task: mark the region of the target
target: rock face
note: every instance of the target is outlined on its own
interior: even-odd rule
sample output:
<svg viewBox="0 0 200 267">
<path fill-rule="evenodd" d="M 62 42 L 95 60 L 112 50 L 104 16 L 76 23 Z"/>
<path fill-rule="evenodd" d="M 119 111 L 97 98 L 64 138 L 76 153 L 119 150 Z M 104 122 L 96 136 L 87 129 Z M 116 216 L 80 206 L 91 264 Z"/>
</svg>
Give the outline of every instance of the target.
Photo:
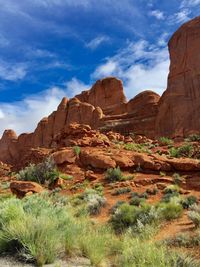
<svg viewBox="0 0 200 267">
<path fill-rule="evenodd" d="M 159 136 L 169 136 L 173 137 L 178 136 L 186 136 L 193 133 L 200 133 L 200 55 L 199 51 L 200 43 L 200 17 L 197 17 L 180 27 L 172 37 L 169 43 L 170 60 L 171 60 L 169 77 L 168 78 L 168 86 L 161 99 L 159 105 L 159 110 L 156 121 L 156 134 Z"/>
<path fill-rule="evenodd" d="M 82 93 L 76 96 L 81 102 L 86 102 L 96 107 L 100 107 L 105 115 L 111 115 L 120 113 L 121 110 L 120 110 L 127 101 L 123 91 L 123 85 L 121 81 L 113 77 L 109 77 L 107 78 L 102 80 L 98 80 L 93 86 L 90 90 L 82 92 Z"/>
</svg>

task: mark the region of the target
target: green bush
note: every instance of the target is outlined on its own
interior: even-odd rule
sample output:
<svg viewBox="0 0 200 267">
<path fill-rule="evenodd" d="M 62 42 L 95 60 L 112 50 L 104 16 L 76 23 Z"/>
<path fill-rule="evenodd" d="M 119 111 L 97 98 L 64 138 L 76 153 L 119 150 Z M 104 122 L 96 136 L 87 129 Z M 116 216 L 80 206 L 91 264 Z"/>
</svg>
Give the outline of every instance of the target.
<svg viewBox="0 0 200 267">
<path fill-rule="evenodd" d="M 54 162 L 52 158 L 49 157 L 41 163 L 36 165 L 35 164 L 31 164 L 27 167 L 19 172 L 16 176 L 16 177 L 18 180 L 29 181 L 37 182 L 38 183 L 43 184 L 47 181 L 48 183 L 52 183 L 55 179 L 59 177 L 59 171 L 58 171 Z"/>
<path fill-rule="evenodd" d="M 77 156 L 79 156 L 81 151 L 81 148 L 78 146 L 74 146 L 73 148 L 74 152 L 76 155 Z"/>
<path fill-rule="evenodd" d="M 198 261 L 194 259 L 183 254 L 168 251 L 162 244 L 158 246 L 152 242 L 147 242 L 145 239 L 144 241 L 139 238 L 135 238 L 131 236 L 129 232 L 127 232 L 124 237 L 122 241 L 122 248 L 119 254 L 116 262 L 116 266 L 135 267 L 173 267 L 196 267 L 200 266 Z"/>
<path fill-rule="evenodd" d="M 137 144 L 133 142 L 134 143 L 128 143 L 124 144 L 124 149 L 127 150 L 139 152 L 144 153 L 151 153 L 151 151 L 147 148 L 146 148 L 144 144 Z"/>
<path fill-rule="evenodd" d="M 120 167 L 116 167 L 118 168 L 109 168 L 106 172 L 105 178 L 108 182 L 112 182 L 121 181 L 123 179 L 123 175 L 120 169 Z"/>
<path fill-rule="evenodd" d="M 163 192 L 164 194 L 161 200 L 161 202 L 166 202 L 166 203 L 170 202 L 173 198 L 176 198 L 180 197 L 179 192 L 179 187 L 176 185 L 170 185 L 166 187 Z"/>
<path fill-rule="evenodd" d="M 81 200 L 82 200 L 82 204 L 80 201 L 81 204 L 85 205 L 85 207 L 87 211 L 90 215 L 96 215 L 100 213 L 102 207 L 105 207 L 106 203 L 106 199 L 100 194 L 95 190 L 93 189 L 86 189 L 82 194 L 77 197 Z"/>
<path fill-rule="evenodd" d="M 122 188 L 116 189 L 111 193 L 114 197 L 115 196 L 123 194 L 130 193 L 131 192 L 131 188 L 129 187 L 126 187 Z"/>
<path fill-rule="evenodd" d="M 160 203 L 159 205 L 159 209 L 161 217 L 164 220 L 172 220 L 180 217 L 183 213 L 183 208 L 181 204 L 176 201 L 171 200 L 170 202 L 166 203 Z"/>
<path fill-rule="evenodd" d="M 146 191 L 147 194 L 150 195 L 155 195 L 159 192 L 157 187 L 153 187 L 155 188 L 150 189 L 152 188 L 148 188 Z"/>
<path fill-rule="evenodd" d="M 193 146 L 191 144 L 187 143 L 182 146 L 178 148 L 172 147 L 169 151 L 169 155 L 172 157 L 177 157 L 175 158 L 184 157 L 191 157 L 193 153 Z"/>
<path fill-rule="evenodd" d="M 129 203 L 130 205 L 139 206 L 146 201 L 145 200 L 144 198 L 141 198 L 137 196 L 133 197 L 132 197 Z"/>
<path fill-rule="evenodd" d="M 191 209 L 188 213 L 188 217 L 191 219 L 195 226 L 196 227 L 200 227 L 200 205 L 195 204 L 189 209 Z"/>
<path fill-rule="evenodd" d="M 173 145 L 174 142 L 172 142 L 174 141 L 166 137 L 160 137 L 159 141 L 161 145 L 165 146 L 169 146 Z"/>
<path fill-rule="evenodd" d="M 200 135 L 198 134 L 192 134 L 194 135 L 190 135 L 186 140 L 187 141 L 196 142 L 200 141 Z"/>
<path fill-rule="evenodd" d="M 175 184 L 180 185 L 183 179 L 182 178 L 178 173 L 174 173 L 172 177 Z"/>
<path fill-rule="evenodd" d="M 179 189 L 180 190 L 178 186 L 179 185 L 171 185 L 167 186 L 164 190 L 164 194 L 168 194 L 179 193 Z"/>
<path fill-rule="evenodd" d="M 184 209 L 188 209 L 189 208 L 193 205 L 198 203 L 198 201 L 197 197 L 190 195 L 192 196 L 189 196 L 182 200 L 181 203 Z"/>
<path fill-rule="evenodd" d="M 1 235 L 0 250 L 1 253 L 8 250 L 12 249 L 12 253 L 16 253 L 26 260 L 31 261 L 35 261 L 40 266 L 46 263 L 52 263 L 58 255 L 64 251 L 65 239 L 63 234 L 67 226 L 69 219 L 69 215 L 66 210 L 62 208 L 64 200 L 51 198 L 44 194 L 42 195 L 34 195 L 23 200 L 11 199 L 5 201 L 1 203 L 0 212 L 0 237 Z"/>
<path fill-rule="evenodd" d="M 184 247 L 189 248 L 197 246 L 200 246 L 200 234 L 192 234 L 192 235 L 188 233 L 179 233 L 173 238 L 168 239 L 164 241 L 165 244 L 169 246 Z"/>
<path fill-rule="evenodd" d="M 137 229 L 136 225 L 137 226 L 139 221 L 142 225 L 150 224 L 155 222 L 159 219 L 159 215 L 155 207 L 147 204 L 144 204 L 140 207 L 132 206 L 126 203 L 121 205 L 119 207 L 111 217 L 110 222 L 116 232 L 119 233 L 123 232 L 126 229 L 130 227 L 134 227 L 136 231 Z"/>
</svg>

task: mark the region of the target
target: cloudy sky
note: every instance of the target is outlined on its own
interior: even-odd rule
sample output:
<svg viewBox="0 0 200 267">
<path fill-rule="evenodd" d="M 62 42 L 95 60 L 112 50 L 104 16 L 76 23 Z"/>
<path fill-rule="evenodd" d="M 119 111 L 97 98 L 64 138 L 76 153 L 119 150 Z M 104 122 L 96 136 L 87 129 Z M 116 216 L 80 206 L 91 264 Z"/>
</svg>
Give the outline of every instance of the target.
<svg viewBox="0 0 200 267">
<path fill-rule="evenodd" d="M 126 94 L 129 99 L 145 89 L 150 89 L 162 94 L 166 86 L 169 62 L 167 43 L 174 31 L 183 23 L 200 14 L 200 0 L 86 0 L 0 0 L 0 136 L 5 128 L 15 129 L 17 133 L 32 131 L 40 119 L 55 110 L 63 95 L 71 97 L 83 90 L 87 89 L 98 79 L 112 75 L 119 77 L 123 80 Z"/>
</svg>

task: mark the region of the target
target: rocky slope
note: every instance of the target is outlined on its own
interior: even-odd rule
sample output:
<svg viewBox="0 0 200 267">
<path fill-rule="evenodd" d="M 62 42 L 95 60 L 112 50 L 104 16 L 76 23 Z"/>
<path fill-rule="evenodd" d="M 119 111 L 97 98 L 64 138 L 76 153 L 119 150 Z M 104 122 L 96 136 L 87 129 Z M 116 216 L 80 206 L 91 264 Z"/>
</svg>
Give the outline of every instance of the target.
<svg viewBox="0 0 200 267">
<path fill-rule="evenodd" d="M 67 137 L 70 133 L 70 124 L 75 123 L 88 125 L 93 129 L 97 129 L 105 133 L 111 130 L 126 135 L 133 133 L 150 137 L 160 136 L 181 137 L 194 133 L 200 133 L 200 121 L 199 117 L 200 107 L 200 60 L 199 56 L 200 34 L 200 16 L 182 26 L 172 37 L 169 43 L 169 49 L 171 62 L 167 88 L 162 97 L 151 91 L 145 91 L 139 94 L 129 101 L 127 101 L 123 91 L 123 86 L 121 81 L 113 77 L 106 78 L 102 80 L 97 81 L 91 89 L 83 92 L 71 99 L 64 98 L 56 110 L 46 118 L 42 119 L 33 133 L 23 134 L 17 137 L 14 131 L 10 130 L 5 131 L 0 141 L 0 160 L 9 163 L 17 162 L 29 150 L 37 147 L 56 149 L 63 145 L 67 145 L 66 141 Z"/>
</svg>

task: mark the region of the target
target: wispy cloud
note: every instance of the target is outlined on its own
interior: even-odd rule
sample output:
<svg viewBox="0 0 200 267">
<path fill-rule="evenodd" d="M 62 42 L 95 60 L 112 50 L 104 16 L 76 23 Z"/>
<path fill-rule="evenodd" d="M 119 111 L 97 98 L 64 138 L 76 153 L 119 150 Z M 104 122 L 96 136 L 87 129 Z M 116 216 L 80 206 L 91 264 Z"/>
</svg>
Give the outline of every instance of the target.
<svg viewBox="0 0 200 267">
<path fill-rule="evenodd" d="M 178 12 L 174 14 L 168 18 L 170 24 L 176 24 L 185 22 L 191 19 L 191 17 L 189 16 L 191 13 L 191 11 L 187 9 L 183 9 Z"/>
<path fill-rule="evenodd" d="M 74 77 L 69 81 L 65 83 L 65 84 L 67 95 L 70 99 L 71 98 L 83 91 L 88 90 L 90 87 L 90 85 L 87 85 L 85 84 L 81 81 Z"/>
<path fill-rule="evenodd" d="M 167 40 L 170 34 L 166 32 L 164 32 L 158 39 L 158 46 L 165 47 L 167 46 Z"/>
<path fill-rule="evenodd" d="M 85 45 L 87 46 L 85 47 L 92 49 L 90 50 L 94 50 L 104 43 L 111 41 L 109 40 L 111 39 L 107 36 L 99 36 L 93 39 Z"/>
<path fill-rule="evenodd" d="M 163 12 L 159 10 L 154 10 L 150 12 L 150 15 L 154 17 L 159 20 L 161 20 L 165 19 L 165 16 Z"/>
<path fill-rule="evenodd" d="M 26 76 L 27 72 L 27 65 L 24 63 L 8 63 L 2 60 L 0 60 L 0 79 L 10 81 L 17 81 L 22 79 Z"/>
<path fill-rule="evenodd" d="M 134 96 L 138 93 L 144 90 L 150 89 L 155 91 L 160 94 L 166 89 L 167 81 L 167 77 L 169 69 L 169 60 L 167 48 L 160 48 L 154 45 L 150 45 L 147 41 L 141 40 L 135 43 L 131 43 L 126 47 L 118 52 L 114 57 L 107 58 L 105 62 L 96 68 L 95 72 L 92 74 L 92 78 L 94 79 L 112 75 L 119 77 L 124 81 L 125 89 L 128 99 Z"/>
<path fill-rule="evenodd" d="M 200 0 L 183 0 L 180 7 L 183 8 L 190 7 L 194 7 L 200 4 Z"/>
</svg>

